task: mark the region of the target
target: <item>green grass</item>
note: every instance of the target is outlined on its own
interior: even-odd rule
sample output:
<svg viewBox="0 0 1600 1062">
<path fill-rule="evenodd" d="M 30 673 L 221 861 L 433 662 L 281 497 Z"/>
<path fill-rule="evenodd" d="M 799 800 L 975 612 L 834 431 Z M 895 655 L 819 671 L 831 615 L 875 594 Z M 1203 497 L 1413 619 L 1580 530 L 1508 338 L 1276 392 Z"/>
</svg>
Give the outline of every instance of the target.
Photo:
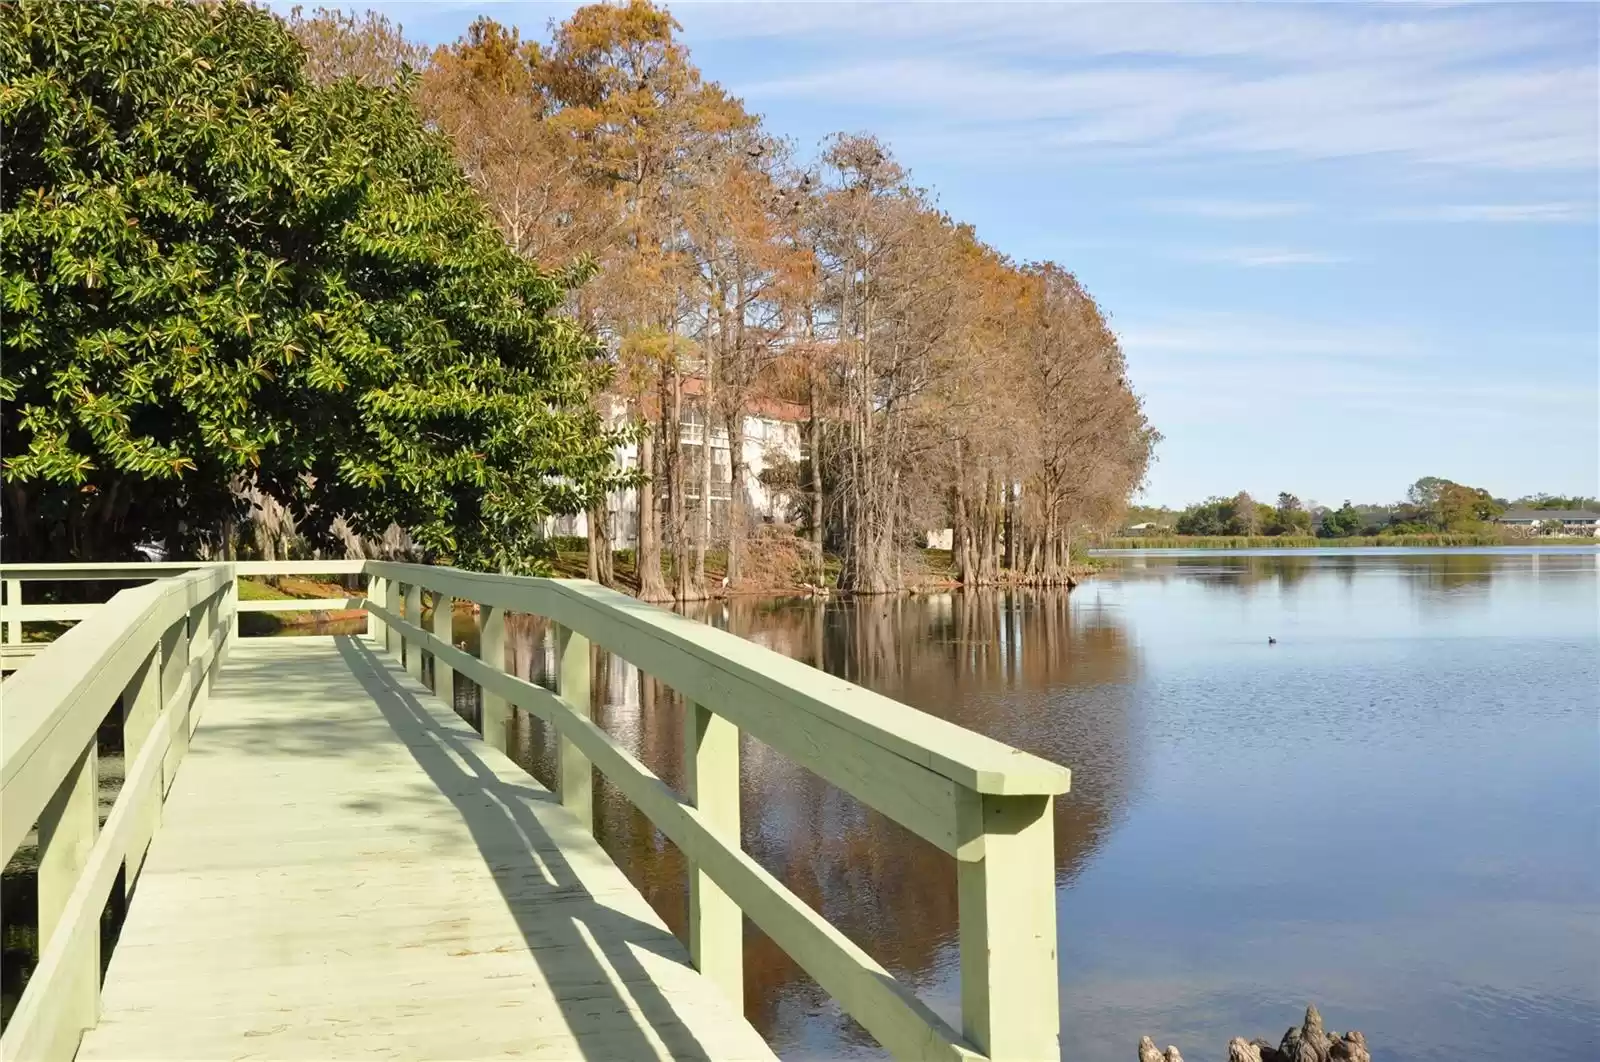
<svg viewBox="0 0 1600 1062">
<path fill-rule="evenodd" d="M 245 601 L 274 600 L 291 600 L 293 596 L 254 578 L 246 577 L 239 580 L 239 599 Z"/>
</svg>

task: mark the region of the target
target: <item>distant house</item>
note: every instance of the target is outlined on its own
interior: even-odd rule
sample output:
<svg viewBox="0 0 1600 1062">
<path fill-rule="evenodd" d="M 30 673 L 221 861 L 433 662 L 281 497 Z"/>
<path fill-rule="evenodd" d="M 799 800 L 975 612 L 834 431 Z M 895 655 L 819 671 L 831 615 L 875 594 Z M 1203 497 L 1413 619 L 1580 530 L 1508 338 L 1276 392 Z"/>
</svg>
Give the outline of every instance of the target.
<svg viewBox="0 0 1600 1062">
<path fill-rule="evenodd" d="M 1527 535 L 1547 534 L 1552 523 L 1559 520 L 1565 535 L 1600 536 L 1600 513 L 1584 510 L 1516 508 L 1507 511 L 1497 518 L 1496 522 L 1514 531 Z"/>
<path fill-rule="evenodd" d="M 766 468 L 779 462 L 795 463 L 802 459 L 802 427 L 807 415 L 804 408 L 794 403 L 759 395 L 747 400 L 741 442 L 745 471 L 746 517 L 757 522 L 782 522 L 787 516 L 790 499 L 786 493 L 769 489 L 759 478 Z M 703 394 L 703 382 L 691 376 L 683 381 L 684 405 L 680 415 L 679 434 L 685 471 L 684 490 L 688 513 L 696 513 L 701 505 L 701 449 L 707 435 L 703 412 L 693 400 Z M 709 500 L 714 540 L 725 541 L 732 495 L 731 444 L 727 429 L 713 425 L 710 435 L 711 468 Z M 607 515 L 610 536 L 617 549 L 638 546 L 639 519 L 637 490 L 614 491 L 608 498 Z M 548 518 L 547 534 L 584 537 L 588 532 L 588 513 Z M 608 425 L 620 425 L 629 417 L 626 403 L 615 394 L 601 396 L 601 415 Z M 637 443 L 629 442 L 618 447 L 615 457 L 620 469 L 636 468 L 639 458 Z"/>
</svg>

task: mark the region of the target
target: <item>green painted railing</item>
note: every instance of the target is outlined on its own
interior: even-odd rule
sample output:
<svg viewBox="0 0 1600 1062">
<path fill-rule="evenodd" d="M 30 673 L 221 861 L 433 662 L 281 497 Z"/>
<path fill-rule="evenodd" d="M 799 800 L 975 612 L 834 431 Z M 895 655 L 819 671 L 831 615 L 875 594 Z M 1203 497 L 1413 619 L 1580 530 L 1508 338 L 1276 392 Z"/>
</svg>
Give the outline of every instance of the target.
<svg viewBox="0 0 1600 1062">
<path fill-rule="evenodd" d="M 366 574 L 366 595 L 330 603 L 368 612 L 368 635 L 420 678 L 424 653 L 433 658 L 434 692 L 449 702 L 457 673 L 483 689 L 482 734 L 503 752 L 513 706 L 544 720 L 558 734 L 557 797 L 582 823 L 593 828 L 592 768 L 597 768 L 682 850 L 691 865 L 689 943 L 694 963 L 739 1008 L 743 1002 L 742 917 L 749 917 L 896 1057 L 924 1059 L 1055 1059 L 1058 1026 L 1052 799 L 1069 787 L 1067 770 L 854 685 L 737 637 L 586 581 L 524 578 L 376 560 L 203 566 L 170 581 L 192 582 L 214 572 L 228 584 L 219 596 L 236 616 L 233 577 L 246 574 Z M 740 843 L 738 737 L 741 729 L 949 853 L 956 860 L 959 901 L 962 1027 L 959 1032 L 742 850 Z M 686 791 L 681 797 L 590 718 L 589 644 L 598 644 L 679 692 L 691 706 L 684 735 Z M 543 617 L 555 626 L 559 667 L 554 692 L 505 672 L 505 617 L 509 612 Z M 474 601 L 480 637 L 477 656 L 456 647 L 449 636 L 454 601 Z M 0 569 L 0 579 L 62 578 L 52 569 Z M 59 641 L 66 642 L 88 626 L 126 623 L 95 611 Z M 46 661 L 51 648 L 3 685 L 6 694 Z M 83 578 L 108 578 L 106 566 L 82 566 Z M 254 606 L 289 607 L 288 602 L 238 602 L 238 612 Z M 327 609 L 329 599 L 307 599 L 294 607 Z M 9 805 L 12 752 L 6 743 L 6 797 Z M 423 626 L 423 594 L 432 597 L 431 623 Z"/>
<path fill-rule="evenodd" d="M 82 1032 L 97 1020 L 100 982 L 100 917 L 121 870 L 131 892 L 168 792 L 229 642 L 237 582 L 231 566 L 223 565 L 170 576 L 120 593 L 99 606 L 36 606 L 52 614 L 37 618 L 73 618 L 79 621 L 0 684 L 0 862 L 7 862 L 36 827 L 39 962 L 0 1040 L 0 1057 L 7 1059 L 71 1059 Z M 120 701 L 126 763 L 124 783 L 102 830 L 98 814 L 96 735 L 103 720 Z M 25 569 L 0 569 L 9 586 L 28 577 Z M 8 605 L 2 611 L 9 624 L 25 606 Z"/>
</svg>

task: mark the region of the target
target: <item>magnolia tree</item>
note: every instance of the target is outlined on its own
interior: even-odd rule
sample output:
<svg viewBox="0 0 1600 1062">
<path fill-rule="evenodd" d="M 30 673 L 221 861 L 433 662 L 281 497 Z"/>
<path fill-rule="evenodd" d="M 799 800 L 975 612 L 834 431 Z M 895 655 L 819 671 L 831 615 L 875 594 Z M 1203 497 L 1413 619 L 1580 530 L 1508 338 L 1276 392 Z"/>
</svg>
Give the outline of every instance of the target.
<svg viewBox="0 0 1600 1062">
<path fill-rule="evenodd" d="M 121 559 L 150 542 L 177 556 L 226 546 L 246 488 L 281 501 L 314 542 L 341 516 L 360 534 L 380 534 L 397 523 L 429 557 L 484 568 L 536 569 L 542 518 L 583 509 L 616 484 L 613 444 L 592 406 L 607 371 L 590 336 L 559 311 L 583 269 L 553 273 L 512 252 L 468 183 L 448 144 L 419 121 L 405 77 L 389 88 L 347 77 L 319 87 L 306 77 L 302 47 L 272 14 L 241 3 L 167 5 L 23 0 L 0 6 L 0 205 L 0 302 L 6 317 L 0 378 L 6 559 Z"/>
</svg>

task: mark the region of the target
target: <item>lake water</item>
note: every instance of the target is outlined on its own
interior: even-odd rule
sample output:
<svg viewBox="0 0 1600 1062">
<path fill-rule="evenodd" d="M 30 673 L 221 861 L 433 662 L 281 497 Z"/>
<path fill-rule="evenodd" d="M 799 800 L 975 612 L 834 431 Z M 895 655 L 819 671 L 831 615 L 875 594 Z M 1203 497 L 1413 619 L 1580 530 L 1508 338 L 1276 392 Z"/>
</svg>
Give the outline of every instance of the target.
<svg viewBox="0 0 1600 1062">
<path fill-rule="evenodd" d="M 1600 1057 L 1600 780 L 1596 717 L 1600 672 L 1600 560 L 1591 549 L 1532 551 L 1337 551 L 1238 556 L 1215 551 L 1125 556 L 1072 593 L 969 593 L 822 603 L 737 601 L 709 606 L 702 618 L 935 714 L 1072 767 L 1075 784 L 1055 812 L 1063 1059 L 1127 1060 L 1142 1032 L 1181 1047 L 1189 1059 L 1221 1058 L 1231 1035 L 1278 1037 L 1311 1000 L 1334 1028 L 1364 1030 L 1377 1058 L 1392 1061 Z M 743 745 L 744 844 L 766 867 L 958 1024 L 954 861 L 748 738 Z M 763 936 L 747 937 L 747 1013 L 785 1058 L 879 1057 L 874 1043 Z M 673 785 L 681 779 L 681 704 L 616 660 L 601 669 L 598 719 Z M 681 932 L 685 913 L 682 857 L 615 792 L 601 786 L 596 832 L 671 925 Z M 552 750 L 536 722 L 518 724 L 518 756 L 547 781 Z M 525 673 L 545 666 L 537 632 L 525 630 L 516 649 Z"/>
</svg>

